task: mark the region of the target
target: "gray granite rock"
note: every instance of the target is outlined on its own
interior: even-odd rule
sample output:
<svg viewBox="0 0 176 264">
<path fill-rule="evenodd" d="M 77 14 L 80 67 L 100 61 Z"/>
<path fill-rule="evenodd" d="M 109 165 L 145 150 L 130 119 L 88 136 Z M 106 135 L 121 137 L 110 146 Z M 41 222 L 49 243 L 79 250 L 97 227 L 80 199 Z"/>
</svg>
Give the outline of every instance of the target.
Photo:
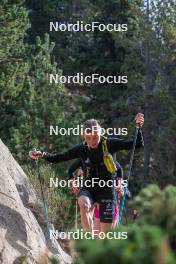
<svg viewBox="0 0 176 264">
<path fill-rule="evenodd" d="M 23 263 L 19 260 L 22 256 L 26 256 L 26 263 L 31 264 L 35 264 L 39 258 L 45 257 L 46 259 L 49 257 L 55 257 L 58 259 L 58 263 L 68 264 L 72 262 L 71 257 L 63 251 L 59 244 L 54 238 L 48 242 L 40 226 L 31 210 L 27 206 L 27 204 L 33 204 L 37 202 L 37 199 L 34 190 L 30 184 L 27 177 L 22 169 L 12 156 L 8 149 L 0 139 L 0 264 L 12 264 Z"/>
</svg>

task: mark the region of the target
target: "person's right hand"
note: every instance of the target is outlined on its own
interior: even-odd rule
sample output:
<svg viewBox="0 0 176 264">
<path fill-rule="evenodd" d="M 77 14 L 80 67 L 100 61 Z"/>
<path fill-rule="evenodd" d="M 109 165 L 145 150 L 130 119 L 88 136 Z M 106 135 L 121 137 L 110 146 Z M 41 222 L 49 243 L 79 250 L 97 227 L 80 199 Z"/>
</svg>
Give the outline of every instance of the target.
<svg viewBox="0 0 176 264">
<path fill-rule="evenodd" d="M 31 150 L 30 152 L 29 150 L 29 154 L 30 158 L 36 160 L 42 157 L 43 153 L 40 151 L 35 150 Z"/>
<path fill-rule="evenodd" d="M 123 189 L 119 189 L 118 192 L 118 198 L 121 199 L 123 197 L 124 193 Z"/>
</svg>

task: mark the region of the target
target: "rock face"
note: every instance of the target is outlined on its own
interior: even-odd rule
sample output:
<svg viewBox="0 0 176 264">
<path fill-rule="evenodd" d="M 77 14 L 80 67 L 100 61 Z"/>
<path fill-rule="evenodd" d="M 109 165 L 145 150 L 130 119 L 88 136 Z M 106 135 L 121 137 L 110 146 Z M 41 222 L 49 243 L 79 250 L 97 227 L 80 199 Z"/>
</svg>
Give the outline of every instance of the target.
<svg viewBox="0 0 176 264">
<path fill-rule="evenodd" d="M 22 169 L 15 160 L 1 140 L 0 141 L 0 264 L 25 263 L 29 264 L 42 263 L 50 263 L 46 260 L 51 257 L 55 257 L 58 261 L 58 263 L 67 264 L 71 263 L 71 257 L 65 253 L 54 238 L 49 243 L 45 237 L 43 232 L 31 210 L 27 208 L 27 204 L 37 202 L 35 192 L 29 182 L 27 177 Z M 21 258 L 25 259 L 25 262 L 20 261 Z M 40 261 L 39 259 L 44 259 Z"/>
</svg>

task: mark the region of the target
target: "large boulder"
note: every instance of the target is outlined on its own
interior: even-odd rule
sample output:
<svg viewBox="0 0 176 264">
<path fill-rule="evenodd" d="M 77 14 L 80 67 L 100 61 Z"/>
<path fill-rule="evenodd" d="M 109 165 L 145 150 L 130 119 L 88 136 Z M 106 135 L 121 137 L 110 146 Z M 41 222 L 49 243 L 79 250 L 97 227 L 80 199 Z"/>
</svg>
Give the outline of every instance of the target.
<svg viewBox="0 0 176 264">
<path fill-rule="evenodd" d="M 38 202 L 34 190 L 30 184 L 27 177 L 22 169 L 12 156 L 8 149 L 0 139 L 0 263 L 7 264 L 24 263 L 19 261 L 24 259 L 27 264 L 44 263 L 49 263 L 48 259 L 54 257 L 58 260 L 58 263 L 68 264 L 72 262 L 70 256 L 64 252 L 58 243 L 54 238 L 49 241 L 46 239 L 44 233 L 34 215 L 32 211 L 29 209 L 28 204 L 34 204 Z"/>
</svg>

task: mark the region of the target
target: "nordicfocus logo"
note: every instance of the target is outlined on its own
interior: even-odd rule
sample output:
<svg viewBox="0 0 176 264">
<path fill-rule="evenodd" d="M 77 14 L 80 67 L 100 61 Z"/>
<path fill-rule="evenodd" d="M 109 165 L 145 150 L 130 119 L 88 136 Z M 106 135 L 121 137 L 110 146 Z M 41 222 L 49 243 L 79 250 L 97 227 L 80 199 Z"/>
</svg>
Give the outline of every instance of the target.
<svg viewBox="0 0 176 264">
<path fill-rule="evenodd" d="M 57 83 L 64 84 L 81 84 L 79 85 L 88 84 L 94 84 L 98 83 L 103 84 L 127 84 L 128 82 L 128 77 L 126 76 L 115 76 L 111 75 L 107 76 L 101 75 L 97 73 L 92 73 L 94 74 L 84 76 L 84 73 L 76 73 L 76 75 L 71 76 L 67 76 L 56 74 L 49 74 L 49 83 L 52 84 L 59 84 Z"/>
<path fill-rule="evenodd" d="M 78 125 L 75 127 L 74 128 L 72 127 L 67 128 L 63 127 L 56 126 L 50 125 L 49 130 L 49 135 L 51 136 L 55 135 L 57 136 L 59 135 L 64 136 L 68 136 L 72 135 L 77 136 L 85 134 L 90 134 L 89 128 L 85 129 L 84 130 L 83 125 Z M 124 136 L 128 135 L 128 129 L 126 128 L 103 128 L 101 127 L 100 133 L 103 137 L 103 135 L 112 136 Z M 92 127 L 92 132 L 90 133 L 95 134 L 93 133 L 97 132 L 97 127 L 95 126 Z"/>
<path fill-rule="evenodd" d="M 66 239 L 68 240 L 73 239 L 78 240 L 83 239 L 87 239 L 89 240 L 98 238 L 101 239 L 115 239 L 119 240 L 121 239 L 123 240 L 128 238 L 128 233 L 126 232 L 119 232 L 111 231 L 104 233 L 106 232 L 99 232 L 99 230 L 92 230 L 92 232 L 84 232 L 83 229 L 79 229 L 75 231 L 64 232 L 60 232 L 57 230 L 51 230 L 50 228 L 50 238 L 54 237 L 57 239 L 61 239 L 65 240 Z"/>
<path fill-rule="evenodd" d="M 102 31 L 117 32 L 126 32 L 128 29 L 128 25 L 126 24 L 111 24 L 113 23 L 104 24 L 97 21 L 89 23 L 85 23 L 82 21 L 77 21 L 76 23 L 58 22 L 54 22 L 50 21 L 50 32 L 54 31 L 58 32 L 59 31 L 64 32 L 68 31 L 69 32 L 90 32 L 99 31 L 104 32 Z"/>
<path fill-rule="evenodd" d="M 118 189 L 119 188 L 127 188 L 128 186 L 128 181 L 123 179 L 119 182 L 120 181 L 110 179 L 105 181 L 106 180 L 101 179 L 94 177 L 96 178 L 88 179 L 80 178 L 73 181 L 65 180 L 64 179 L 60 180 L 58 179 L 60 178 L 50 178 L 50 182 L 49 187 L 51 188 L 56 187 L 54 188 L 59 188 L 59 187 L 63 188 L 67 187 L 72 188 L 72 187 L 77 188 L 87 187 L 88 188 L 97 186 L 101 188 L 104 188 L 105 186 L 110 188 L 114 187 Z"/>
</svg>

